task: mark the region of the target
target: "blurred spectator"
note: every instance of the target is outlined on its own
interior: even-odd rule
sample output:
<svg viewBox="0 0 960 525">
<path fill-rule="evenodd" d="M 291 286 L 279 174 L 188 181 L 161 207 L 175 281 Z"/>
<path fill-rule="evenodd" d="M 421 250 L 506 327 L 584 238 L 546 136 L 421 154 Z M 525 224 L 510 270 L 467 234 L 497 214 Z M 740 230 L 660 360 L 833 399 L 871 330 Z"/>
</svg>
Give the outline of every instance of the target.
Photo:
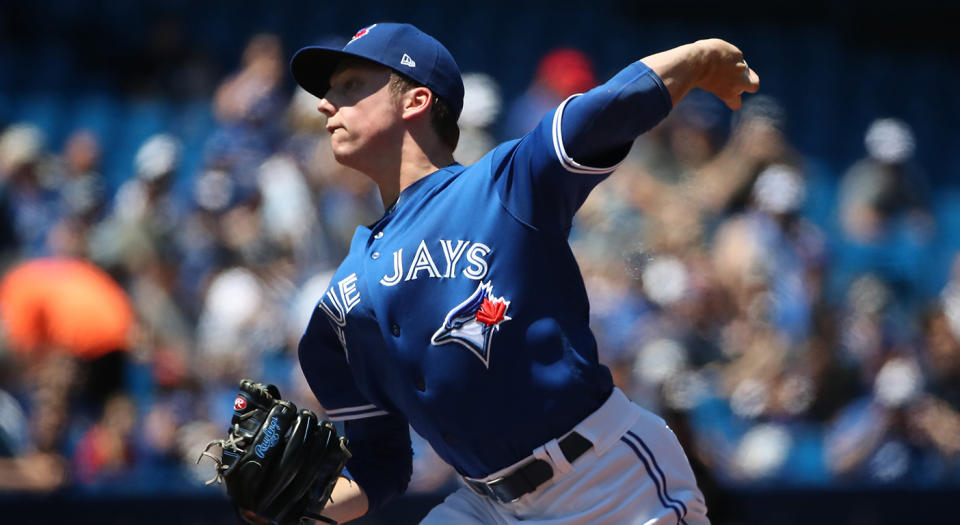
<svg viewBox="0 0 960 525">
<path fill-rule="evenodd" d="M 8 457 L 20 455 L 26 450 L 30 442 L 28 433 L 27 418 L 22 406 L 15 397 L 5 390 L 0 390 L 0 457 Z M 13 368 L 13 364 L 4 359 L 5 368 Z"/>
<path fill-rule="evenodd" d="M 929 468 L 935 453 L 923 439 L 911 429 L 911 412 L 922 397 L 923 379 L 920 369 L 912 359 L 897 357 L 889 360 L 877 371 L 870 396 L 856 401 L 842 411 L 825 437 L 827 463 L 835 473 L 846 478 L 880 483 L 909 482 L 926 484 L 942 476 L 942 470 Z"/>
<path fill-rule="evenodd" d="M 854 240 L 861 242 L 875 241 L 895 226 L 897 220 L 902 219 L 915 236 L 926 237 L 933 225 L 929 210 L 929 191 L 926 180 L 912 160 L 916 146 L 913 131 L 904 121 L 891 118 L 881 118 L 872 122 L 863 138 L 868 155 L 849 168 L 842 178 L 839 193 L 842 223 L 845 233 Z"/>
<path fill-rule="evenodd" d="M 596 86 L 593 62 L 585 53 L 576 49 L 566 48 L 558 48 L 549 52 L 540 60 L 532 83 L 523 94 L 510 105 L 504 124 L 503 139 L 518 138 L 534 128 L 547 112 L 553 110 L 558 104 L 571 95 L 584 92 Z"/>
<path fill-rule="evenodd" d="M 80 483 L 93 484 L 101 480 L 113 478 L 119 479 L 132 471 L 134 459 L 131 440 L 137 419 L 137 408 L 129 397 L 122 395 L 116 395 L 109 398 L 103 407 L 102 413 L 96 424 L 89 428 L 80 439 L 74 454 L 75 475 Z"/>
<path fill-rule="evenodd" d="M 101 147 L 97 137 L 89 130 L 81 129 L 72 133 L 66 140 L 62 157 L 62 166 L 58 174 L 58 185 L 61 190 L 63 201 L 63 215 L 76 218 L 85 224 L 91 224 L 100 218 L 106 199 L 106 189 L 100 173 Z"/>
<path fill-rule="evenodd" d="M 60 487 L 66 479 L 66 469 L 64 459 L 57 455 L 35 453 L 22 458 L 6 458 L 0 457 L 0 491 L 35 491 L 44 492 L 53 490 Z"/>
<path fill-rule="evenodd" d="M 52 185 L 49 161 L 46 157 L 44 134 L 39 128 L 30 124 L 22 123 L 8 127 L 0 137 L 0 199 L 3 203 L 0 208 L 5 208 L 10 216 L 10 224 L 15 235 L 19 255 L 27 257 L 35 257 L 49 254 L 46 243 L 48 234 L 60 215 L 60 194 Z"/>
<path fill-rule="evenodd" d="M 143 456 L 144 462 L 156 467 L 163 465 L 176 465 L 180 462 L 176 447 L 176 434 L 181 424 L 198 416 L 187 408 L 190 406 L 189 399 L 185 399 L 189 394 L 184 391 L 179 396 L 175 394 L 163 396 L 152 404 L 142 419 L 142 428 L 138 434 L 139 442 L 137 452 Z"/>
<path fill-rule="evenodd" d="M 711 160 L 723 145 L 727 131 L 724 126 L 727 122 L 726 115 L 730 112 L 719 99 L 704 91 L 694 90 L 683 99 L 664 120 L 653 129 L 638 138 L 630 155 L 637 160 L 652 177 L 659 181 L 670 184 L 687 184 L 698 169 Z"/>
<path fill-rule="evenodd" d="M 80 129 L 71 134 L 67 139 L 58 167 L 52 175 L 53 183 L 59 190 L 61 199 L 59 220 L 53 225 L 46 240 L 49 252 L 55 256 L 85 258 L 89 256 L 88 251 L 89 233 L 94 226 L 102 217 L 107 197 L 106 190 L 99 168 L 101 154 L 100 145 L 94 134 L 90 130 Z"/>
<path fill-rule="evenodd" d="M 937 306 L 926 320 L 925 333 L 928 367 L 935 394 L 946 401 L 956 410 L 960 410 L 960 254 L 954 256 L 951 278 L 941 292 Z"/>
<path fill-rule="evenodd" d="M 21 405 L 11 394 L 4 390 L 0 390 L 0 490 L 10 490 L 49 491 L 57 488 L 66 481 L 66 461 L 58 452 L 47 447 L 38 450 L 41 436 L 36 434 L 32 435 L 28 418 Z M 4 367 L 13 367 L 13 363 L 5 362 Z M 58 428 L 55 432 L 59 435 L 63 428 Z M 66 424 L 62 417 L 58 423 Z"/>
<path fill-rule="evenodd" d="M 313 255 L 317 253 L 316 238 L 313 234 L 319 227 L 318 214 L 311 195 L 311 191 L 302 173 L 294 161 L 287 156 L 275 155 L 266 160 L 260 168 L 257 180 L 260 195 L 262 196 L 261 217 L 264 232 L 270 243 L 287 253 L 295 254 L 298 262 L 304 266 L 309 264 Z"/>
<path fill-rule="evenodd" d="M 924 321 L 924 353 L 921 365 L 926 373 L 927 383 L 927 395 L 917 406 L 915 421 L 918 428 L 940 452 L 943 457 L 956 462 L 960 457 L 960 256 L 955 256 L 951 278 L 941 294 L 940 299 Z M 955 473 L 960 476 L 960 468 L 955 468 Z"/>
<path fill-rule="evenodd" d="M 282 141 L 283 114 L 287 107 L 288 97 L 282 88 L 286 67 L 286 62 L 280 40 L 276 35 L 264 33 L 252 36 L 242 54 L 241 69 L 226 77 L 217 88 L 213 100 L 213 110 L 219 126 L 207 142 L 207 167 L 226 171 L 230 174 L 233 183 L 243 190 L 255 187 L 255 169 Z"/>
<path fill-rule="evenodd" d="M 285 97 L 281 96 L 279 89 L 285 73 L 283 51 L 279 38 L 275 35 L 265 33 L 252 36 L 244 50 L 239 71 L 227 77 L 220 85 L 214 95 L 214 106 L 217 117 L 224 123 L 244 122 L 254 125 L 268 125 L 269 121 L 279 116 L 286 104 Z"/>
<path fill-rule="evenodd" d="M 284 318 L 294 290 L 290 274 L 284 274 L 280 266 L 271 264 L 254 268 L 238 266 L 224 270 L 213 279 L 207 292 L 197 329 L 198 362 L 204 371 L 206 379 L 230 384 L 236 382 L 237 377 L 258 377 L 266 374 L 265 367 L 272 354 L 281 354 L 288 349 Z"/>
<path fill-rule="evenodd" d="M 869 273 L 859 277 L 850 284 L 846 299 L 846 309 L 840 316 L 839 350 L 841 359 L 857 369 L 861 376 L 861 386 L 869 389 L 878 370 L 891 355 L 911 345 L 916 336 L 915 331 L 917 327 L 909 321 L 910 312 L 899 303 L 890 284 L 877 274 Z"/>
<path fill-rule="evenodd" d="M 745 99 L 741 110 L 735 115 L 729 140 L 712 159 L 702 164 L 688 188 L 709 213 L 718 213 L 742 210 L 748 202 L 752 186 L 761 171 L 772 164 L 799 166 L 799 156 L 791 144 L 785 132 L 786 117 L 784 107 L 775 99 L 766 95 L 757 95 Z"/>
<path fill-rule="evenodd" d="M 151 260 L 174 257 L 172 237 L 179 227 L 183 211 L 171 191 L 172 182 L 180 166 L 182 144 L 179 140 L 169 134 L 156 134 L 147 139 L 137 151 L 134 163 L 134 176 L 123 183 L 117 192 L 112 212 L 91 234 L 90 257 L 97 263 L 114 271 L 121 271 L 128 275 L 136 274 Z"/>
<path fill-rule="evenodd" d="M 463 110 L 459 118 L 460 139 L 453 156 L 462 164 L 472 164 L 478 160 L 497 144 L 491 132 L 491 128 L 497 120 L 502 109 L 502 101 L 498 84 L 491 76 L 483 73 L 468 73 L 463 75 L 464 95 Z"/>
<path fill-rule="evenodd" d="M 800 172 L 786 165 L 771 165 L 759 174 L 753 188 L 748 213 L 734 216 L 719 227 L 715 237 L 715 262 L 721 283 L 727 286 L 744 311 L 751 309 L 793 345 L 801 343 L 810 335 L 811 311 L 819 281 L 807 280 L 818 276 L 824 253 L 824 241 L 818 229 L 798 216 L 804 196 L 804 182 Z"/>
</svg>

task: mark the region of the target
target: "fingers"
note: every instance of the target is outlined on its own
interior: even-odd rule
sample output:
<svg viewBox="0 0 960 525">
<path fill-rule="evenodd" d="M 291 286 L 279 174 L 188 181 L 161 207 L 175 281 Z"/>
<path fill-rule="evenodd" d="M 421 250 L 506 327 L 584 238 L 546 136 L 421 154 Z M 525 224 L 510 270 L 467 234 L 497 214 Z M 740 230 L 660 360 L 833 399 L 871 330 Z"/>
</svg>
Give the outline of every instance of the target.
<svg viewBox="0 0 960 525">
<path fill-rule="evenodd" d="M 742 93 L 756 93 L 759 89 L 759 75 L 748 64 L 744 54 L 739 48 L 722 40 L 716 39 L 708 39 L 700 43 L 707 51 L 709 67 L 704 77 L 699 80 L 698 87 L 712 93 L 722 100 L 726 106 L 733 110 L 739 110 L 742 106 Z"/>
<path fill-rule="evenodd" d="M 747 66 L 744 61 L 745 70 L 744 74 L 746 82 L 746 85 L 744 89 L 745 92 L 756 93 L 759 89 L 759 75 L 752 69 Z"/>
<path fill-rule="evenodd" d="M 759 76 L 754 70 L 750 68 L 745 59 L 742 58 L 736 63 L 737 69 L 741 71 L 741 76 L 735 88 L 735 94 L 722 99 L 727 106 L 734 111 L 739 110 L 742 106 L 742 93 L 756 93 L 759 89 Z"/>
</svg>

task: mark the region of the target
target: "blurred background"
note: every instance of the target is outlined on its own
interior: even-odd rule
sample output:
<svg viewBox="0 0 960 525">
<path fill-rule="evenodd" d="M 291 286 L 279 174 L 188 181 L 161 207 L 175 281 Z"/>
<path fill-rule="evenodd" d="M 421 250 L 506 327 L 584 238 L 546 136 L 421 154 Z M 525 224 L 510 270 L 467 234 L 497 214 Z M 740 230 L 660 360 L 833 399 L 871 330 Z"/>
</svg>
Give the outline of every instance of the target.
<svg viewBox="0 0 960 525">
<path fill-rule="evenodd" d="M 585 7 L 561 3 L 279 2 L 2 0 L 0 8 L 0 510 L 6 523 L 234 523 L 221 487 L 205 487 L 214 466 L 196 460 L 206 442 L 225 434 L 239 377 L 270 381 L 298 405 L 320 410 L 296 363 L 296 342 L 358 224 L 373 222 L 383 212 L 377 192 L 363 176 L 335 164 L 314 98 L 295 88 L 286 66 L 294 50 L 309 44 L 343 44 L 358 29 L 378 20 L 410 21 L 446 44 L 464 72 L 466 99 L 458 161 L 472 163 L 498 142 L 520 136 L 566 96 L 600 84 L 632 60 L 700 38 L 719 36 L 738 45 L 761 78 L 761 91 L 734 114 L 709 94 L 694 92 L 659 126 L 637 140 L 626 163 L 590 195 L 570 236 L 587 282 L 601 357 L 631 398 L 668 419 L 689 453 L 715 523 L 899 523 L 946 516 L 960 483 L 960 130 L 960 45 L 951 36 L 949 10 L 938 3 L 816 2 L 785 6 L 684 0 L 672 3 L 596 0 Z M 414 523 L 458 484 L 454 473 L 415 435 L 415 467 L 409 495 L 357 523 Z"/>
</svg>

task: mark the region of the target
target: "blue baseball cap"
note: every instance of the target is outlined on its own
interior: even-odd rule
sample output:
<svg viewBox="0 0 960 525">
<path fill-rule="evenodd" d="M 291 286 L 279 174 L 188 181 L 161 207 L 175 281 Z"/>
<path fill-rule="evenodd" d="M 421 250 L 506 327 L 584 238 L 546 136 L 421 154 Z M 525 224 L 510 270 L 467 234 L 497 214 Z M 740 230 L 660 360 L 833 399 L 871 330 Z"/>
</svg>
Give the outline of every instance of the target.
<svg viewBox="0 0 960 525">
<path fill-rule="evenodd" d="M 365 59 L 387 67 L 422 84 L 447 103 L 457 118 L 460 114 L 463 106 L 464 88 L 459 68 L 448 50 L 438 41 L 410 24 L 394 23 L 378 23 L 360 29 L 342 49 L 326 46 L 312 46 L 301 49 L 294 54 L 291 63 L 291 72 L 300 86 L 313 95 L 322 98 L 330 88 L 329 79 L 338 63 L 344 58 L 353 57 Z"/>
</svg>

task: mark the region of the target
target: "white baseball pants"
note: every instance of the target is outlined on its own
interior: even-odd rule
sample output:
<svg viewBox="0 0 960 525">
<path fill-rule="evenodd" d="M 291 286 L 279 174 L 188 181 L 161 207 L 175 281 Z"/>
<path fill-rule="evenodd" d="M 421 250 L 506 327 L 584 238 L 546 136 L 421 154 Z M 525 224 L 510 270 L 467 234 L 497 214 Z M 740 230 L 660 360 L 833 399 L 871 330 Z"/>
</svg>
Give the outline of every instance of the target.
<svg viewBox="0 0 960 525">
<path fill-rule="evenodd" d="M 621 390 L 616 389 L 602 406 L 573 429 L 591 441 L 595 445 L 571 464 L 564 458 L 555 439 L 536 449 L 533 455 L 550 463 L 555 475 L 536 490 L 511 503 L 502 503 L 463 487 L 451 494 L 425 517 L 420 525 L 479 524 L 598 525 L 709 524 L 706 506 L 688 461 L 676 437 L 661 418 L 631 402 Z M 491 480 L 513 470 L 512 466 L 482 479 Z"/>
</svg>

